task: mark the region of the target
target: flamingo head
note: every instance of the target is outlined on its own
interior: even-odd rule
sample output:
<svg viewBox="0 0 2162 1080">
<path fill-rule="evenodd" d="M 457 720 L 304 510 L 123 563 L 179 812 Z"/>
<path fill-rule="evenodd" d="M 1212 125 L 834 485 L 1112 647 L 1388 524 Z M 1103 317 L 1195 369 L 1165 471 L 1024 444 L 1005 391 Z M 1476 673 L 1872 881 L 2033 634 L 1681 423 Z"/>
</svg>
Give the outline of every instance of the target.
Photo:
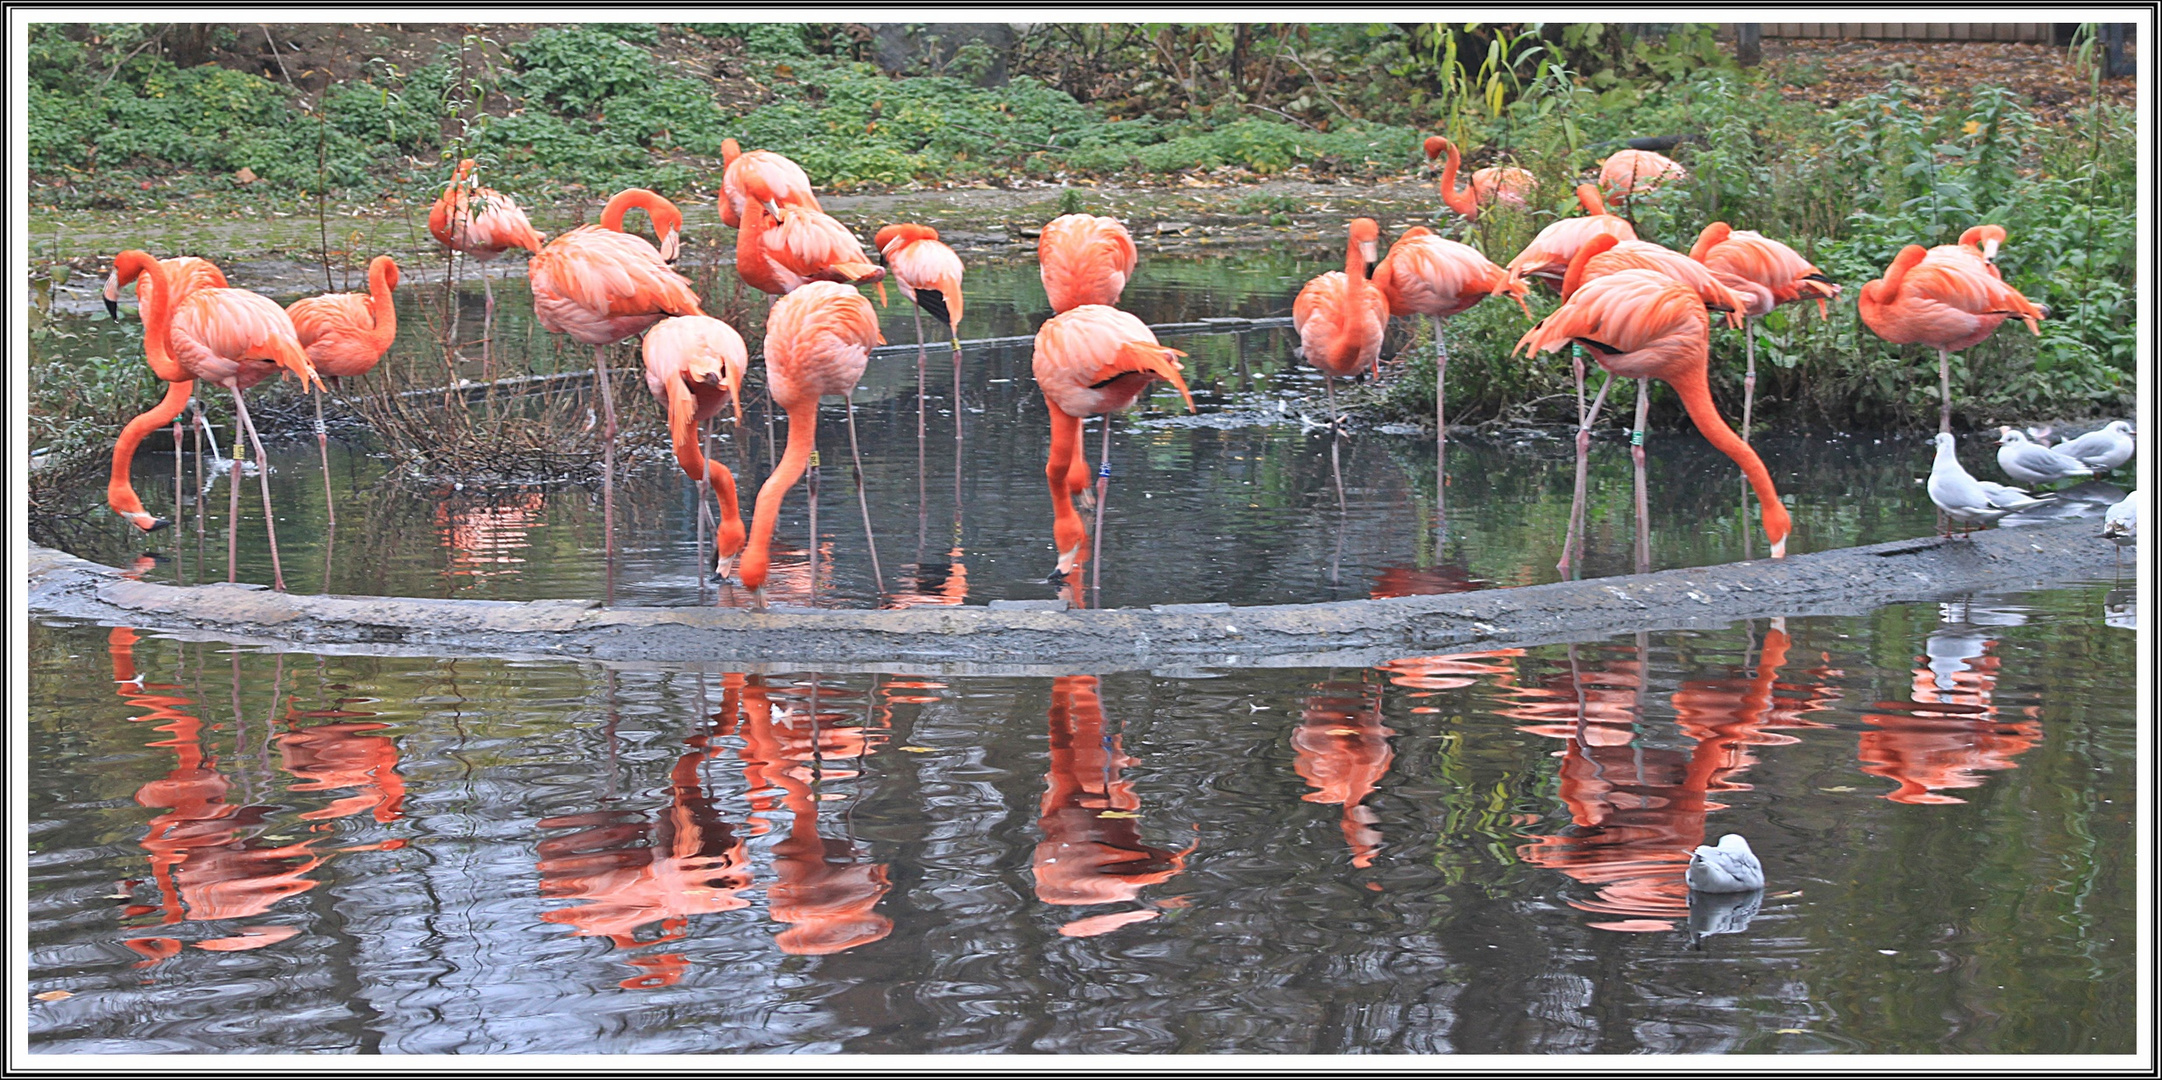
<svg viewBox="0 0 2162 1080">
<path fill-rule="evenodd" d="M 1431 161 L 1441 156 L 1450 144 L 1448 140 L 1440 136 L 1429 136 L 1424 140 L 1423 149 L 1426 158 Z"/>
<path fill-rule="evenodd" d="M 398 286 L 400 279 L 400 271 L 392 256 L 385 255 L 372 258 L 370 265 L 371 276 L 380 272 L 386 289 L 395 290 Z"/>
<path fill-rule="evenodd" d="M 1968 247 L 1979 247 L 1985 261 L 1993 264 L 1999 247 L 2007 238 L 2007 232 L 2001 225 L 1985 224 L 1972 227 L 1965 231 L 1959 239 L 1960 245 Z"/>
<path fill-rule="evenodd" d="M 120 286 L 118 267 L 106 279 L 103 291 L 103 301 L 108 312 L 109 318 L 117 320 L 119 316 L 118 294 Z"/>
<path fill-rule="evenodd" d="M 1365 262 L 1370 266 L 1378 262 L 1378 242 L 1380 231 L 1378 223 L 1374 219 L 1362 217 L 1354 220 L 1350 226 L 1350 238 L 1358 247 Z"/>
</svg>

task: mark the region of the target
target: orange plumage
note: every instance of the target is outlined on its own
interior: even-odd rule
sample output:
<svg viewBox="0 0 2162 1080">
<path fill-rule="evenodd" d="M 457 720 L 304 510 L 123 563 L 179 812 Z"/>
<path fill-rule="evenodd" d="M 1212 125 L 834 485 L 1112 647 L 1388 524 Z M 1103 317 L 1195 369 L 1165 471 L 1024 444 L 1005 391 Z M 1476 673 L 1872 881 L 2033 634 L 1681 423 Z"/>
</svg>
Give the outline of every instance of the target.
<svg viewBox="0 0 2162 1080">
<path fill-rule="evenodd" d="M 1037 332 L 1032 362 L 1033 374 L 1044 396 L 1051 420 L 1051 448 L 1046 470 L 1054 506 L 1058 572 L 1067 573 L 1087 557 L 1081 551 L 1088 535 L 1071 500 L 1088 486 L 1089 470 L 1080 445 L 1080 421 L 1088 416 L 1121 411 L 1131 406 L 1158 378 L 1169 382 L 1181 393 L 1190 411 L 1193 404 L 1177 358 L 1186 354 L 1160 345 L 1145 323 L 1133 315 L 1104 305 L 1082 305 L 1053 316 Z"/>
<path fill-rule="evenodd" d="M 1775 557 L 1783 556 L 1792 523 L 1760 458 L 1722 420 L 1708 390 L 1709 315 L 1693 289 L 1651 269 L 1627 269 L 1593 280 L 1520 339 L 1517 347 L 1528 354 L 1559 349 L 1573 342 L 1583 345 L 1603 368 L 1618 377 L 1657 378 L 1668 383 L 1681 398 L 1693 422 L 1710 443 L 1736 461 L 1748 477 L 1762 504 L 1763 526 Z"/>
<path fill-rule="evenodd" d="M 723 321 L 702 315 L 667 318 L 647 330 L 642 342 L 646 387 L 667 411 L 672 445 L 680 468 L 695 481 L 708 484 L 719 503 L 722 521 L 715 537 L 718 557 L 717 575 L 725 576 L 746 539 L 733 473 L 726 466 L 705 456 L 697 427 L 727 406 L 732 406 L 736 420 L 741 421 L 740 391 L 749 360 L 746 345 L 738 332 Z"/>
<path fill-rule="evenodd" d="M 1390 311 L 1387 297 L 1367 279 L 1366 268 L 1375 261 L 1379 230 L 1374 220 L 1360 217 L 1350 224 L 1343 272 L 1331 271 L 1309 281 L 1294 300 L 1293 319 L 1305 360 L 1331 377 L 1350 377 L 1363 368 L 1372 368 L 1379 375 L 1378 356 Z"/>
<path fill-rule="evenodd" d="M 815 426 L 819 398 L 828 394 L 845 396 L 853 390 L 866 367 L 870 350 L 882 342 L 874 309 L 858 290 L 840 283 L 813 281 L 787 294 L 775 303 L 766 323 L 765 355 L 768 393 L 788 416 L 788 438 L 784 455 L 758 492 L 750 537 L 740 564 L 740 579 L 747 589 L 761 590 L 768 574 L 770 542 L 784 495 L 803 475 L 815 446 Z M 745 204 L 747 221 L 762 212 L 755 202 Z"/>
<path fill-rule="evenodd" d="M 742 209 L 746 200 L 769 204 L 770 210 L 788 207 L 822 211 L 806 173 L 798 164 L 781 154 L 768 150 L 741 151 L 735 138 L 725 138 L 722 143 L 724 170 L 719 206 L 722 223 L 731 228 L 742 228 Z"/>
<path fill-rule="evenodd" d="M 1054 312 L 1064 312 L 1083 305 L 1115 305 L 1137 266 L 1138 252 L 1127 229 L 1116 219 L 1085 214 L 1069 214 L 1053 219 L 1044 226 L 1038 241 L 1040 277 Z"/>
<path fill-rule="evenodd" d="M 1587 184 L 1577 186 L 1576 194 L 1587 216 L 1558 220 L 1545 227 L 1506 267 L 1513 281 L 1536 277 L 1558 286 L 1571 259 L 1582 244 L 1594 235 L 1610 234 L 1621 240 L 1636 239 L 1633 227 L 1623 218 L 1607 213 L 1596 189 Z"/>
<path fill-rule="evenodd" d="M 467 180 L 476 162 L 470 158 L 460 161 L 445 191 L 431 207 L 428 223 L 429 232 L 445 247 L 465 253 L 480 263 L 490 261 L 514 246 L 537 254 L 542 248 L 543 235 L 535 231 L 525 213 L 511 197 Z"/>
<path fill-rule="evenodd" d="M 286 308 L 299 340 L 320 375 L 334 377 L 357 376 L 371 370 L 394 343 L 397 328 L 396 311 L 392 293 L 399 281 L 399 269 L 388 255 L 372 258 L 369 267 L 369 293 L 365 295 L 346 293 L 328 294 L 296 300 Z"/>
</svg>

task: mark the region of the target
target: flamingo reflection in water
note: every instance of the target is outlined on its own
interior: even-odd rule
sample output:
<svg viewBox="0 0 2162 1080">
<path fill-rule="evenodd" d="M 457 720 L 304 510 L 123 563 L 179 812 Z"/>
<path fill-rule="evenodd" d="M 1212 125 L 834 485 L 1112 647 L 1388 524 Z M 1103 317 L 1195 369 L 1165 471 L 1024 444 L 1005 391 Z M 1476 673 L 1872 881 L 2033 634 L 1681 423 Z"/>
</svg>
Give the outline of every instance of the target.
<svg viewBox="0 0 2162 1080">
<path fill-rule="evenodd" d="M 1695 744 L 1687 748 L 1643 745 L 1633 727 L 1642 720 L 1643 658 L 1609 661 L 1601 670 L 1579 672 L 1572 646 L 1571 675 L 1525 691 L 1526 705 L 1507 714 L 1534 722 L 1518 730 L 1563 739 L 1558 791 L 1571 816 L 1571 828 L 1563 835 L 1537 836 L 1517 850 L 1529 864 L 1556 869 L 1596 889 L 1595 899 L 1567 901 L 1581 910 L 1621 918 L 1587 924 L 1595 928 L 1629 932 L 1665 931 L 1689 920 L 1689 894 L 1684 875 L 1693 849 L 1705 841 L 1708 814 L 1726 808 L 1712 793 L 1748 789 L 1739 779 L 1756 762 L 1750 747 L 1795 742 L 1773 729 L 1825 726 L 1801 715 L 1825 707 L 1829 690 L 1788 686 L 1789 700 L 1779 700 L 1777 679 L 1792 644 L 1777 620 L 1765 636 L 1754 675 L 1684 681 L 1671 698 L 1679 730 Z M 1583 702 L 1570 723 L 1558 723 L 1555 705 L 1574 698 Z"/>
<path fill-rule="evenodd" d="M 751 902 L 738 894 L 753 883 L 747 844 L 724 819 L 702 777 L 702 765 L 720 751 L 712 740 L 734 733 L 740 706 L 740 686 L 724 688 L 723 704 L 710 729 L 684 739 L 689 750 L 677 758 L 669 773 L 669 805 L 657 811 L 601 810 L 554 817 L 537 822 L 541 828 L 576 830 L 539 841 L 540 895 L 585 902 L 543 913 L 544 920 L 570 926 L 577 935 L 603 937 L 622 950 L 685 940 L 691 916 L 748 908 Z M 687 957 L 671 950 L 627 959 L 640 973 L 619 982 L 624 989 L 651 989 L 674 985 L 690 967 Z M 641 940 L 639 931 L 658 922 L 658 935 Z"/>
<path fill-rule="evenodd" d="M 1343 806 L 1341 825 L 1355 868 L 1371 867 L 1383 841 L 1376 812 L 1363 804 L 1386 775 L 1394 755 L 1388 739 L 1397 733 L 1382 722 L 1382 687 L 1361 682 L 1323 682 L 1304 700 L 1299 724 L 1291 736 L 1299 775 L 1316 790 L 1302 796 L 1303 801 Z"/>
<path fill-rule="evenodd" d="M 536 491 L 522 491 L 474 501 L 450 501 L 442 491 L 433 511 L 434 524 L 444 549 L 449 553 L 446 575 L 476 579 L 513 575 L 526 560 L 516 553 L 531 546 L 529 531 L 543 525 L 544 495 Z"/>
<path fill-rule="evenodd" d="M 1131 782 L 1120 779 L 1120 771 L 1139 762 L 1123 752 L 1118 734 L 1108 734 L 1096 676 L 1063 676 L 1053 681 L 1049 714 L 1049 765 L 1038 825 L 1044 835 L 1031 858 L 1037 898 L 1046 904 L 1076 907 L 1137 902 L 1145 887 L 1166 881 L 1184 871 L 1186 858 L 1199 844 L 1175 852 L 1145 843 L 1140 837 L 1140 802 Z M 1091 937 L 1158 916 L 1160 908 L 1182 906 L 1182 899 L 1156 900 L 1153 906 L 1080 918 L 1059 928 L 1064 937 Z"/>
<path fill-rule="evenodd" d="M 771 812 L 774 788 L 792 817 L 788 835 L 773 846 L 775 880 L 767 889 L 769 917 L 790 926 L 776 935 L 776 944 L 785 954 L 826 955 L 876 942 L 892 934 L 893 922 L 874 909 L 891 887 L 886 864 L 860 860 L 854 840 L 825 838 L 818 830 L 818 803 L 840 795 L 820 790 L 824 784 L 858 776 L 844 763 L 868 756 L 885 737 L 878 729 L 840 723 L 855 715 L 823 707 L 861 697 L 859 692 L 831 687 L 770 685 L 761 676 L 726 675 L 730 687 L 739 686 L 743 704 L 742 753 L 754 813 Z M 762 833 L 767 823 L 754 816 L 753 833 Z"/>
<path fill-rule="evenodd" d="M 371 719 L 375 714 L 342 709 L 300 710 L 289 703 L 284 718 L 288 729 L 277 738 L 282 767 L 301 782 L 289 785 L 290 792 L 356 789 L 355 793 L 299 815 L 300 820 L 318 822 L 313 828 L 327 831 L 330 822 L 366 813 L 378 823 L 387 824 L 401 819 L 405 788 L 398 770 L 399 752 L 394 738 L 380 734 L 391 725 Z M 393 838 L 374 843 L 345 847 L 341 851 L 402 849 L 403 839 Z M 302 728 L 300 720 L 330 720 Z"/>
<path fill-rule="evenodd" d="M 1877 702 L 1861 720 L 1872 727 L 1860 736 L 1858 753 L 1864 773 L 1894 781 L 1899 787 L 1882 797 L 1903 804 L 1957 804 L 1965 801 L 1940 791 L 1981 786 L 1984 773 L 2016 768 L 2015 758 L 2042 738 L 2039 705 L 2027 705 L 2008 718 L 1994 701 L 2001 659 L 1991 653 L 1997 643 L 1987 625 L 2016 625 L 2026 620 L 2018 612 L 1994 612 L 1957 603 L 1947 606 L 1946 624 L 1929 635 L 1924 666 L 1913 671 L 1912 702 Z"/>
<path fill-rule="evenodd" d="M 146 710 L 135 722 L 155 722 L 170 737 L 146 745 L 173 750 L 177 763 L 166 775 L 143 784 L 134 795 L 140 806 L 166 811 L 150 820 L 143 840 L 159 900 L 156 904 L 128 904 L 123 909 L 124 920 L 155 916 L 158 925 L 256 918 L 268 912 L 279 900 L 310 890 L 318 883 L 307 875 L 323 861 L 310 840 L 281 845 L 267 844 L 252 835 L 278 807 L 266 805 L 237 805 L 226 800 L 232 784 L 202 743 L 203 721 L 188 709 L 197 704 L 172 683 L 147 684 L 134 669 L 133 647 L 140 640 L 131 628 L 115 627 L 109 635 L 108 647 L 119 695 L 132 706 Z M 296 935 L 296 926 L 241 926 L 237 934 L 195 941 L 198 948 L 223 952 L 259 948 Z M 124 939 L 123 943 L 146 958 L 136 966 L 152 965 L 178 954 L 184 943 L 176 937 L 149 935 Z M 122 882 L 124 892 L 136 882 Z"/>
</svg>

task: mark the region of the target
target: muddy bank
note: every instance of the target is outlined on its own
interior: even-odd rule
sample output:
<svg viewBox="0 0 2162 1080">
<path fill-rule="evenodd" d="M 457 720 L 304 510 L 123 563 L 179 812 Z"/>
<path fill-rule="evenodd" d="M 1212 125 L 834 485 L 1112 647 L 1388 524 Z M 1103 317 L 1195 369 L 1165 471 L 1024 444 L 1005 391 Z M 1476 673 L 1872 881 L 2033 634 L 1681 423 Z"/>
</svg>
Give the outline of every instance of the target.
<svg viewBox="0 0 2162 1080">
<path fill-rule="evenodd" d="M 1248 666 L 1362 666 L 1409 655 L 1578 641 L 1631 631 L 1723 626 L 1748 618 L 1859 613 L 1882 605 L 2109 578 L 2118 556 L 2091 520 L 2062 525 L 1987 531 L 1965 541 L 1924 538 L 1761 561 L 1481 592 L 1293 605 L 1158 605 L 1147 609 L 1059 610 L 1056 601 L 892 610 L 604 608 L 596 601 L 505 602 L 279 594 L 260 586 L 173 586 L 128 580 L 121 571 L 33 544 L 28 558 L 28 609 L 34 617 L 82 620 L 198 639 L 333 653 L 583 659 L 626 665 L 712 663 L 751 668 L 1037 674 Z"/>
</svg>

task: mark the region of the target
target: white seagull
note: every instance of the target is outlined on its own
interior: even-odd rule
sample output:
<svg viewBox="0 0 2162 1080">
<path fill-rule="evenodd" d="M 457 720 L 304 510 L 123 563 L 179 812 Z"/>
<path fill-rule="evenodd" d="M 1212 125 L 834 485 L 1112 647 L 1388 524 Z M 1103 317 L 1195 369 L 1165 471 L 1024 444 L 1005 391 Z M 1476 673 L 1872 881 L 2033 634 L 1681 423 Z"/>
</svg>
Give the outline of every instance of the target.
<svg viewBox="0 0 2162 1080">
<path fill-rule="evenodd" d="M 1762 865 L 1742 836 L 1730 833 L 1722 837 L 1717 846 L 1701 845 L 1694 849 L 1685 877 L 1688 888 L 1697 891 L 1711 893 L 1738 893 L 1764 888 L 1765 880 Z"/>
<path fill-rule="evenodd" d="M 1987 490 L 1960 464 L 1956 456 L 1954 436 L 1949 433 L 1940 433 L 1932 437 L 1937 452 L 1926 487 L 1931 500 L 1951 521 L 1971 529 L 1975 526 L 1993 522 L 2014 512 L 2013 508 L 1998 505 Z"/>
<path fill-rule="evenodd" d="M 2091 476 L 2094 471 L 2080 460 L 2031 442 L 2025 433 L 2015 428 L 2005 427 L 2002 431 L 1997 459 L 2004 472 L 2014 480 L 2023 484 L 2038 484 Z"/>
<path fill-rule="evenodd" d="M 2130 460 L 2136 452 L 2136 444 L 2129 424 L 2120 419 L 2077 438 L 2050 448 L 2054 451 L 2077 459 L 2097 472 L 2110 471 Z"/>
<path fill-rule="evenodd" d="M 2115 542 L 2119 547 L 2136 546 L 2137 515 L 2136 490 L 2127 494 L 2123 500 L 2109 507 L 2105 515 L 2102 536 Z"/>
</svg>

